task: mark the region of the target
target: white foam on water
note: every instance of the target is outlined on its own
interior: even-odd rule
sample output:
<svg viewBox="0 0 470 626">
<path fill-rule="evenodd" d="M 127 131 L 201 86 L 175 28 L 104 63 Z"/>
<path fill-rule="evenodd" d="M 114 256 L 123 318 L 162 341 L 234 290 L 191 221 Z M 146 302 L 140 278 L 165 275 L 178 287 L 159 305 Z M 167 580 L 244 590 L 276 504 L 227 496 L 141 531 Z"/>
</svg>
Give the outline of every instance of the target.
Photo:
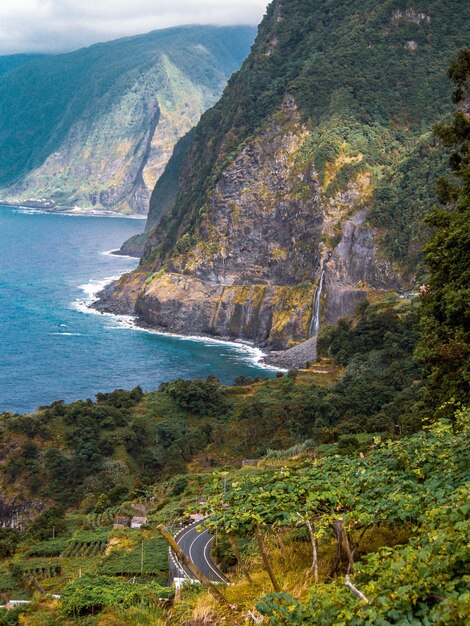
<svg viewBox="0 0 470 626">
<path fill-rule="evenodd" d="M 147 333 L 163 337 L 170 337 L 182 341 L 197 342 L 209 347 L 222 346 L 234 348 L 236 353 L 261 369 L 272 371 L 285 371 L 284 369 L 264 363 L 263 360 L 266 355 L 261 349 L 244 342 L 233 341 L 198 335 L 184 335 L 142 327 L 137 324 L 135 316 L 127 315 L 120 315 L 98 311 L 91 306 L 97 299 L 97 295 L 108 285 L 120 278 L 120 275 L 97 280 L 91 280 L 80 287 L 85 294 L 85 299 L 78 299 L 72 304 L 73 308 L 83 313 L 107 317 L 112 319 L 111 323 L 104 327 L 109 330 L 130 330 Z"/>
<path fill-rule="evenodd" d="M 115 253 L 119 251 L 117 250 L 111 250 L 107 251 L 104 251 L 100 253 L 103 256 L 111 257 L 115 259 L 131 259 L 137 262 L 139 258 L 128 255 L 118 254 Z"/>
<path fill-rule="evenodd" d="M 51 215 L 69 217 L 100 217 L 137 220 L 146 220 L 148 216 L 139 214 L 127 215 L 111 212 L 107 213 L 89 209 L 81 209 L 77 208 L 73 209 L 56 210 L 50 209 L 43 209 L 23 206 L 5 205 L 3 206 L 14 206 L 13 211 L 14 213 L 23 214 Z"/>
</svg>

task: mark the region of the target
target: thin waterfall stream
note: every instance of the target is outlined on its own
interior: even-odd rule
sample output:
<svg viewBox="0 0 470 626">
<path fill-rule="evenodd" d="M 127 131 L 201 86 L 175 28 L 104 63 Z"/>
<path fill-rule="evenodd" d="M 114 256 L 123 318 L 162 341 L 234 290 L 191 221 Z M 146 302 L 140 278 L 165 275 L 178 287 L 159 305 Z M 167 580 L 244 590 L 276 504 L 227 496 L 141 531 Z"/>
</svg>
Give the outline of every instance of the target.
<svg viewBox="0 0 470 626">
<path fill-rule="evenodd" d="M 309 339 L 317 335 L 320 329 L 321 298 L 324 282 L 325 270 L 323 269 L 321 273 L 320 280 L 314 296 L 312 317 L 309 332 Z"/>
</svg>

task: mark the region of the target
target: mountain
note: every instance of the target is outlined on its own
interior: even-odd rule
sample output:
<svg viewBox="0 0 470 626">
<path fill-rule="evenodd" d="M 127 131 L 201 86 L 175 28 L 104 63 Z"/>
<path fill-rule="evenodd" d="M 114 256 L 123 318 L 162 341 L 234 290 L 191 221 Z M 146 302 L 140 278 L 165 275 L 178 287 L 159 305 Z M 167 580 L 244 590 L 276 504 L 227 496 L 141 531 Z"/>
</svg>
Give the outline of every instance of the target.
<svg viewBox="0 0 470 626">
<path fill-rule="evenodd" d="M 179 143 L 151 198 L 145 251 L 139 269 L 119 281 L 98 306 L 113 311 L 135 311 L 146 324 L 171 331 L 240 338 L 277 351 L 301 344 L 291 353 L 293 365 L 315 357 L 315 337 L 320 327 L 352 314 L 359 303 L 383 297 L 390 291 L 408 291 L 421 274 L 421 248 L 429 232 L 422 220 L 435 201 L 435 180 L 446 169 L 447 157 L 432 134 L 433 124 L 448 111 L 448 65 L 469 39 L 470 7 L 462 0 L 353 0 L 341 3 L 319 0 L 275 0 L 269 7 L 252 51 L 239 73 L 231 79 L 219 103 L 204 115 L 195 130 Z"/>
<path fill-rule="evenodd" d="M 42 55 L 34 54 L 16 54 L 12 55 L 0 56 L 0 76 L 1 76 L 29 62 L 37 59 L 42 57 Z"/>
<path fill-rule="evenodd" d="M 51 207 L 77 207 L 146 213 L 151 191 L 170 157 L 177 140 L 196 124 L 203 112 L 217 101 L 230 75 L 240 67 L 254 39 L 255 31 L 252 27 L 189 26 L 156 31 L 147 34 L 96 45 L 72 53 L 32 58 L 20 56 L 0 58 L 0 199 L 22 204 L 33 198 L 35 204 Z"/>
</svg>

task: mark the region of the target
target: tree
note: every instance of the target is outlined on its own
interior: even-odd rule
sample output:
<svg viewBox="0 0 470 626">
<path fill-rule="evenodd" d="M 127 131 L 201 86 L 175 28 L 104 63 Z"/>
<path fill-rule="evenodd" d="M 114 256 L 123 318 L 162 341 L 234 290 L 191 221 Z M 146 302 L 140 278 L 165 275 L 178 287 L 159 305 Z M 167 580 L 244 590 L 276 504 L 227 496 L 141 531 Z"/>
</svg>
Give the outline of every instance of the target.
<svg viewBox="0 0 470 626">
<path fill-rule="evenodd" d="M 468 102 L 470 82 L 470 49 L 464 49 L 449 70 L 449 76 L 457 86 L 452 99 L 459 104 L 459 109 L 454 115 L 451 123 L 437 126 L 436 133 L 444 145 L 454 149 L 449 162 L 453 180 L 441 179 L 438 184 L 439 198 L 442 205 L 434 209 L 427 221 L 437 230 L 425 248 L 426 259 L 430 274 L 421 299 L 420 322 L 421 338 L 416 352 L 418 359 L 424 363 L 426 379 L 426 408 L 437 409 L 451 399 L 466 404 L 470 399 L 470 118 L 468 112 Z"/>
<path fill-rule="evenodd" d="M 33 538 L 40 540 L 45 540 L 64 533 L 67 527 L 65 517 L 65 507 L 58 505 L 54 505 L 37 516 L 29 527 L 28 534 Z"/>
</svg>

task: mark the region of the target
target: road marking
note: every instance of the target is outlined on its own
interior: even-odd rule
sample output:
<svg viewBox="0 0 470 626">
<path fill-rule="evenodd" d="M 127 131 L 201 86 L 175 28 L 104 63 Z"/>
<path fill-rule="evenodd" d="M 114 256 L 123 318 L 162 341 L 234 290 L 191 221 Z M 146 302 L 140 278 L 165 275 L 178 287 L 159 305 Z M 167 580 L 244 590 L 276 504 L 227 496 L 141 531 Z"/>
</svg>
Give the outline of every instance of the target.
<svg viewBox="0 0 470 626">
<path fill-rule="evenodd" d="M 210 561 L 210 552 L 207 556 L 207 552 L 210 547 L 210 546 L 214 539 L 214 537 L 211 537 L 209 541 L 206 545 L 204 551 L 204 556 L 206 560 L 207 563 L 211 569 L 217 576 L 221 582 L 225 583 L 227 582 L 226 580 L 219 572 L 215 570 Z"/>
<path fill-rule="evenodd" d="M 207 565 L 210 569 L 216 576 L 218 580 L 222 582 L 226 582 L 221 576 L 218 571 L 214 568 L 208 558 L 207 551 L 214 538 L 210 536 L 209 540 L 205 543 L 203 551 L 203 557 Z M 192 550 L 195 543 L 206 535 L 209 536 L 209 532 L 206 528 L 206 530 L 199 534 L 192 542 L 189 549 L 189 558 L 194 562 L 192 555 Z"/>
<path fill-rule="evenodd" d="M 210 558 L 209 549 L 214 537 L 210 537 L 208 541 L 205 544 L 202 553 L 203 559 L 208 567 L 215 575 L 217 580 L 224 583 L 228 582 L 223 576 L 212 564 Z M 181 549 L 186 553 L 181 544 L 181 541 L 186 538 L 189 534 L 203 523 L 207 517 L 197 522 L 194 522 L 185 528 L 181 530 L 175 535 L 175 539 Z M 205 529 L 202 533 L 197 533 L 197 535 L 191 542 L 189 546 L 189 550 L 187 554 L 191 561 L 195 562 L 193 559 L 192 552 L 194 545 L 198 540 L 209 534 L 209 530 Z M 185 577 L 192 579 L 193 575 L 184 565 L 180 563 L 176 556 L 172 553 L 175 563 L 178 564 L 178 570 L 182 572 Z"/>
</svg>

